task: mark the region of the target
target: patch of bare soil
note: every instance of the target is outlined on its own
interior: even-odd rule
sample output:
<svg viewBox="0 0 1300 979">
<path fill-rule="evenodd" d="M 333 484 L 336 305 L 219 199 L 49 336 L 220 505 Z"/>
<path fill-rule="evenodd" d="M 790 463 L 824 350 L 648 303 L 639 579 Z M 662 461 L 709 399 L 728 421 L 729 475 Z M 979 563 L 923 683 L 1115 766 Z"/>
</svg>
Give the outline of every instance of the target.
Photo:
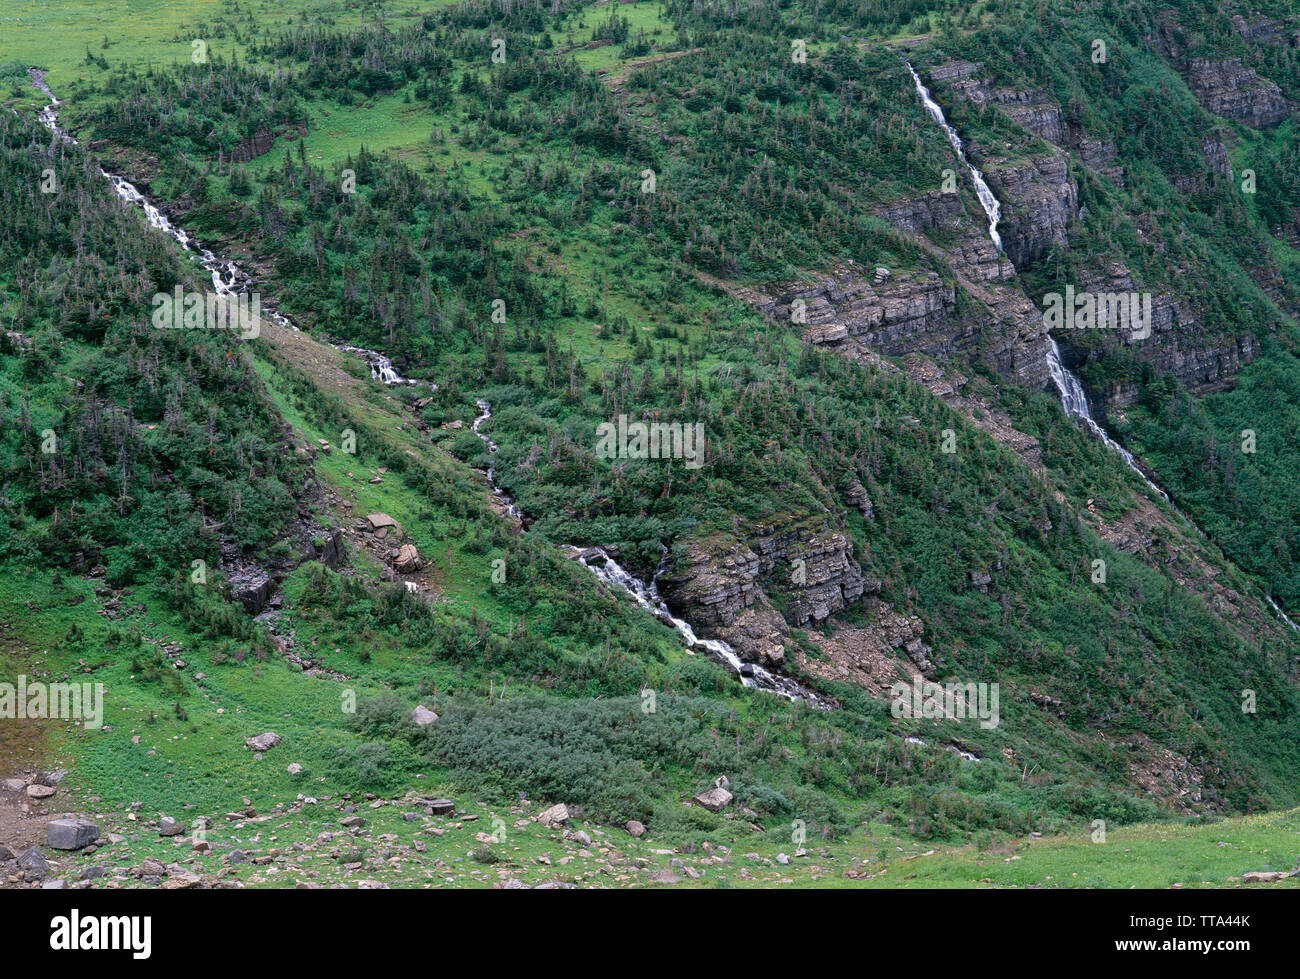
<svg viewBox="0 0 1300 979">
<path fill-rule="evenodd" d="M 0 843 L 18 852 L 43 840 L 45 823 L 51 818 L 49 805 L 57 805 L 57 792 L 47 798 L 35 798 L 27 792 L 28 785 L 35 781 L 48 760 L 57 722 L 41 719 L 0 718 Z M 19 674 L 28 672 L 27 657 L 13 637 L 5 635 L 9 628 L 9 623 L 0 623 L 0 680 L 13 683 Z"/>
<path fill-rule="evenodd" d="M 810 630 L 806 635 L 821 649 L 824 659 L 813 657 L 793 644 L 795 662 L 811 675 L 827 680 L 852 683 L 864 688 L 874 696 L 887 697 L 891 686 L 899 682 L 909 683 L 918 670 L 915 665 L 892 648 L 885 634 L 875 629 L 841 626 L 830 636 Z"/>
<path fill-rule="evenodd" d="M 1149 796 L 1177 812 L 1185 814 L 1199 813 L 1220 808 L 1202 801 L 1203 774 L 1187 757 L 1155 744 L 1142 734 L 1134 733 L 1123 738 L 1134 753 L 1129 765 L 1132 778 Z"/>
</svg>

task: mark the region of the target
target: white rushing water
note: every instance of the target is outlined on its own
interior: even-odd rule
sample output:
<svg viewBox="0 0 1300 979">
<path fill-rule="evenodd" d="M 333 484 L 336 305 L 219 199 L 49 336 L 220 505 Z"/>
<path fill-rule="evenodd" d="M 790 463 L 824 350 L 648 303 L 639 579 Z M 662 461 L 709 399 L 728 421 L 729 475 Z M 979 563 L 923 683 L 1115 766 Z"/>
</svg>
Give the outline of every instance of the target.
<svg viewBox="0 0 1300 979">
<path fill-rule="evenodd" d="M 656 581 L 659 571 L 648 584 L 630 574 L 601 548 L 594 548 L 582 554 L 578 560 L 610 587 L 626 592 L 643 608 L 678 632 L 688 649 L 701 649 L 736 672 L 745 686 L 767 690 L 793 701 L 803 700 L 818 708 L 829 709 L 830 705 L 816 693 L 789 677 L 769 671 L 758 664 L 742 661 L 731 646 L 722 640 L 700 638 L 686 621 L 673 615 L 658 592 Z"/>
<path fill-rule="evenodd" d="M 1112 439 L 1092 416 L 1084 389 L 1076 376 L 1063 366 L 1056 341 L 1048 335 L 1049 353 L 1047 360 L 1049 371 L 1060 393 L 1063 406 L 1068 414 L 1081 420 L 1090 431 L 1109 448 L 1122 458 L 1128 467 L 1140 477 L 1146 485 L 1168 503 L 1170 497 L 1151 480 L 1138 465 L 1132 453 Z"/>
<path fill-rule="evenodd" d="M 804 700 L 823 708 L 830 706 L 815 693 L 792 679 L 770 672 L 755 664 L 744 663 L 726 642 L 698 638 L 688 623 L 671 615 L 658 595 L 653 582 L 648 586 L 628 573 L 602 551 L 605 561 L 592 564 L 582 561 L 602 582 L 627 592 L 640 604 L 677 630 L 688 648 L 704 650 L 740 674 L 743 683 L 773 692 L 792 700 Z M 214 289 L 221 294 L 233 294 L 252 282 L 251 278 L 234 262 L 220 259 L 174 223 L 126 179 L 101 170 L 121 199 L 142 209 L 150 225 L 169 234 L 186 251 L 197 252 L 201 263 L 212 274 Z M 479 429 L 492 415 L 490 402 L 476 398 L 481 414 L 472 422 L 472 431 L 484 442 L 489 454 L 487 477 L 491 491 L 512 518 L 523 521 L 524 513 L 510 495 L 496 484 L 494 455 L 500 447 Z M 436 390 L 436 384 L 403 378 L 395 369 L 390 358 L 380 352 L 350 345 L 337 345 L 336 349 L 360 357 L 369 365 L 372 377 L 388 385 L 425 383 Z M 41 114 L 42 121 L 59 138 L 75 142 L 57 123 L 57 100 L 43 82 L 33 75 L 33 81 L 52 101 Z M 279 325 L 296 330 L 291 320 L 272 309 L 270 314 Z"/>
<path fill-rule="evenodd" d="M 491 492 L 500 500 L 509 516 L 522 522 L 524 518 L 523 512 L 510 495 L 498 486 L 495 480 L 495 461 L 494 456 L 500 447 L 490 437 L 480 431 L 480 426 L 492 417 L 491 404 L 483 399 L 475 399 L 481 413 L 473 421 L 472 430 L 483 442 L 489 452 L 489 461 L 487 476 Z"/>
<path fill-rule="evenodd" d="M 909 63 L 905 61 L 906 66 L 913 80 L 918 94 L 928 112 L 943 129 L 961 162 L 966 165 L 971 176 L 980 202 L 989 220 L 988 234 L 1000 252 L 1003 246 L 998 230 L 998 225 L 1000 218 L 1000 203 L 992 192 L 980 171 L 970 163 L 964 152 L 964 145 L 959 135 L 952 126 L 948 124 L 941 108 L 934 100 L 916 72 Z"/>
<path fill-rule="evenodd" d="M 1118 455 L 1145 483 L 1167 503 L 1171 502 L 1167 494 L 1149 478 L 1137 463 L 1132 453 L 1112 439 L 1092 415 L 1085 390 L 1077 377 L 1064 366 L 1057 343 L 1049 334 L 1047 357 L 1049 372 L 1060 394 L 1062 405 L 1068 416 L 1080 419 L 1092 434 Z M 989 189 L 980 172 L 966 160 L 962 140 L 947 122 L 941 108 L 932 98 L 910 63 L 905 63 L 924 105 L 931 115 L 944 129 L 959 158 L 970 170 L 980 202 L 989 220 L 989 237 L 1001 251 L 1002 243 L 997 227 L 1000 217 L 1000 205 Z M 1296 631 L 1300 629 L 1277 604 L 1271 596 L 1264 594 L 1265 599 L 1287 626 Z M 1184 515 L 1184 519 L 1205 537 L 1196 524 Z"/>
<path fill-rule="evenodd" d="M 603 551 L 595 549 L 601 560 L 590 564 L 585 555 L 579 560 L 603 582 L 626 592 L 639 604 L 676 629 L 689 649 L 702 649 L 738 673 L 745 685 L 767 690 L 792 700 L 802 700 L 824 710 L 832 705 L 811 689 L 786 676 L 769 671 L 756 664 L 744 662 L 726 642 L 699 638 L 686 621 L 673 616 L 659 595 L 653 579 L 648 585 L 627 572 Z M 170 219 L 128 180 L 99 168 L 120 199 L 142 210 L 150 226 L 171 236 L 185 251 L 197 254 L 201 265 L 211 274 L 214 290 L 221 295 L 241 294 L 255 280 L 234 261 L 218 257 Z M 945 129 L 961 160 L 967 164 L 990 222 L 990 237 L 1001 250 L 1001 240 L 997 232 L 1000 208 L 979 171 L 965 159 L 960 138 L 948 124 L 909 64 L 908 68 L 929 111 Z M 1141 475 L 1131 455 L 1108 437 L 1092 419 L 1077 379 L 1063 368 L 1053 340 L 1049 363 L 1059 368 L 1061 378 L 1052 370 L 1068 412 L 1071 398 L 1082 405 L 1082 415 L 1096 433 L 1121 455 Z M 405 378 L 395 369 L 390 358 L 381 352 L 343 344 L 334 347 L 362 359 L 368 364 L 372 377 L 388 385 L 423 384 L 436 390 L 436 383 Z M 76 145 L 76 139 L 58 125 L 57 109 L 60 103 L 44 81 L 44 71 L 30 69 L 31 83 L 51 100 L 38 117 L 57 139 Z M 495 463 L 490 461 L 487 475 L 491 492 L 503 502 L 508 515 L 523 521 L 525 515 L 509 495 L 495 483 Z M 473 422 L 472 431 L 485 442 L 491 457 L 499 446 L 479 429 L 491 416 L 491 404 L 476 398 L 481 413 Z M 299 330 L 288 317 L 268 305 L 271 320 L 284 328 Z M 1270 597 L 1268 601 L 1289 626 L 1297 628 Z M 1069 381 L 1079 395 L 1066 395 Z"/>
<path fill-rule="evenodd" d="M 823 709 L 830 709 L 830 704 L 813 691 L 789 677 L 769 671 L 757 664 L 745 662 L 726 641 L 698 637 L 688 622 L 673 615 L 660 595 L 655 582 L 663 564 L 649 583 L 635 577 L 620 565 L 600 547 L 584 551 L 578 558 L 579 562 L 607 586 L 627 594 L 641 607 L 677 631 L 688 649 L 700 649 L 738 674 L 743 685 L 770 691 L 793 701 L 801 700 Z M 523 521 L 525 515 L 510 495 L 496 484 L 494 455 L 500 446 L 480 429 L 492 416 L 491 403 L 480 398 L 475 400 L 481 412 L 472 423 L 472 430 L 483 442 L 489 453 L 488 481 L 491 490 L 511 517 Z"/>
<path fill-rule="evenodd" d="M 1128 467 L 1137 474 L 1147 486 L 1169 503 L 1169 497 L 1146 476 L 1131 453 L 1112 439 L 1094 419 L 1082 383 L 1063 365 L 1058 346 L 1053 338 L 1048 334 L 1048 349 L 1046 357 L 1050 375 L 1059 392 L 1064 410 L 1070 416 L 1080 419 L 1094 436 L 1121 457 Z M 953 127 L 947 123 L 942 108 L 935 102 L 910 63 L 905 62 L 922 102 L 929 113 L 943 128 L 960 161 L 968 168 L 975 186 L 977 195 L 989 221 L 988 235 L 1001 252 L 1003 244 L 998 229 L 1000 218 L 1000 204 L 989 188 L 980 171 L 971 164 L 965 155 L 963 141 Z"/>
<path fill-rule="evenodd" d="M 100 172 L 109 182 L 116 195 L 125 202 L 141 209 L 149 225 L 169 235 L 187 252 L 197 255 L 200 264 L 211 276 L 214 291 L 221 296 L 244 294 L 255 281 L 235 261 L 218 257 L 181 227 L 177 225 L 127 179 L 99 168 Z M 402 376 L 395 369 L 390 358 L 381 352 L 342 344 L 333 344 L 334 348 L 365 360 L 370 369 L 372 377 L 390 385 L 404 385 L 422 383 Z M 58 107 L 60 103 L 44 80 L 44 72 L 32 68 L 28 73 L 34 86 L 52 101 L 39 113 L 39 119 L 59 140 L 75 145 L 76 141 L 69 132 L 58 125 Z M 271 321 L 284 328 L 298 330 L 289 318 L 269 305 L 266 311 Z"/>
</svg>

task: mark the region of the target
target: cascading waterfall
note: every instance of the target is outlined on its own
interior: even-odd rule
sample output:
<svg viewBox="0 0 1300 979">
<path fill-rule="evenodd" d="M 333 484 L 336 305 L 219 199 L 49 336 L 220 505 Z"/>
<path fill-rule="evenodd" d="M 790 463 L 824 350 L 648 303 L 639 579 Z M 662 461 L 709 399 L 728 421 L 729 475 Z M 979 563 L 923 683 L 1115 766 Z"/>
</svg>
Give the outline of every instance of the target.
<svg viewBox="0 0 1300 979">
<path fill-rule="evenodd" d="M 812 690 L 789 677 L 769 671 L 759 665 L 742 661 L 731 646 L 722 640 L 699 638 L 687 621 L 672 615 L 658 591 L 656 581 L 662 568 L 662 564 L 648 584 L 629 573 L 601 548 L 591 548 L 578 555 L 578 561 L 595 575 L 597 579 L 614 590 L 626 592 L 641 607 L 677 631 L 688 649 L 700 649 L 738 674 L 743 685 L 769 691 L 793 701 L 803 701 L 821 709 L 830 709 L 831 704 Z M 472 423 L 472 430 L 483 442 L 489 453 L 488 481 L 493 494 L 503 505 L 510 516 L 522 521 L 525 515 L 510 495 L 496 484 L 494 455 L 500 446 L 480 429 L 481 425 L 492 417 L 491 403 L 481 398 L 475 400 L 481 412 Z"/>
<path fill-rule="evenodd" d="M 1092 434 L 1118 455 L 1143 482 L 1167 503 L 1171 502 L 1167 494 L 1142 471 L 1132 453 L 1111 438 L 1092 415 L 1085 390 L 1077 377 L 1064 366 L 1057 342 L 1048 334 L 1047 362 L 1050 375 L 1059 392 L 1062 405 L 1068 416 L 1080 419 Z M 944 130 L 959 159 L 969 170 L 980 202 L 989 220 L 989 237 L 1001 252 L 1002 240 L 997 229 L 1000 218 L 1000 205 L 989 188 L 981 172 L 968 161 L 964 152 L 964 145 L 958 134 L 947 122 L 941 107 L 935 102 L 910 63 L 904 61 L 918 94 L 928 112 Z M 1287 626 L 1296 631 L 1300 629 L 1275 602 L 1271 596 L 1265 594 L 1265 598 Z M 1188 518 L 1188 523 L 1195 527 L 1195 523 Z"/>
<path fill-rule="evenodd" d="M 579 561 L 603 582 L 624 591 L 680 634 L 689 649 L 701 648 L 738 673 L 746 686 L 754 686 L 793 700 L 803 700 L 818 708 L 829 709 L 832 705 L 810 689 L 790 678 L 742 661 L 729 644 L 719 640 L 699 639 L 687 622 L 672 615 L 660 597 L 653 579 L 649 585 L 635 578 L 600 549 L 590 553 L 602 560 L 590 564 L 585 554 Z M 219 295 L 236 295 L 254 281 L 236 262 L 219 258 L 172 221 L 128 180 L 99 168 L 120 199 L 142 210 L 150 226 L 170 235 L 185 251 L 197 253 L 201 264 L 212 276 L 213 288 Z M 1001 208 L 980 172 L 966 160 L 961 140 L 944 118 L 941 109 L 932 99 L 910 64 L 906 65 L 930 114 L 942 125 L 961 160 L 967 165 L 990 223 L 989 236 L 1001 251 L 1002 244 L 997 228 Z M 1082 418 L 1141 475 L 1131 455 L 1107 437 L 1092 419 L 1080 384 L 1062 365 L 1053 340 L 1049 362 L 1067 411 Z M 403 378 L 384 353 L 348 345 L 335 345 L 336 349 L 360 357 L 369 365 L 372 377 L 386 384 L 425 384 L 436 390 L 436 383 Z M 45 71 L 30 69 L 31 81 L 51 102 L 39 112 L 39 119 L 57 139 L 73 144 L 77 141 L 58 125 L 57 107 L 60 103 L 44 81 Z M 490 463 L 487 475 L 492 492 L 503 501 L 510 516 L 523 520 L 523 513 L 510 496 L 494 483 L 495 463 Z M 482 413 L 474 421 L 471 430 L 483 440 L 491 455 L 497 451 L 498 445 L 479 430 L 482 423 L 492 416 L 490 403 L 480 399 L 476 401 Z M 274 308 L 267 309 L 270 319 L 283 328 L 298 330 L 291 320 Z M 1265 596 L 1284 621 L 1294 629 L 1298 628 L 1269 596 Z M 1082 412 L 1071 410 L 1070 401 L 1082 406 Z M 1078 395 L 1067 394 L 1071 382 Z"/>
<path fill-rule="evenodd" d="M 702 649 L 738 673 L 743 685 L 771 691 L 792 701 L 803 700 L 818 708 L 829 709 L 830 705 L 813 691 L 787 676 L 773 673 L 756 664 L 742 661 L 731 646 L 724 641 L 699 638 L 688 622 L 672 615 L 657 589 L 658 571 L 648 584 L 630 574 L 602 549 L 594 548 L 579 556 L 578 560 L 608 586 L 625 591 L 643 608 L 678 632 L 688 649 Z"/>
<path fill-rule="evenodd" d="M 1146 476 L 1131 453 L 1114 441 L 1094 419 L 1082 383 L 1063 364 L 1057 344 L 1049 333 L 1047 357 L 1049 372 L 1059 392 L 1064 410 L 1071 416 L 1082 420 L 1089 431 L 1122 458 L 1128 467 L 1138 474 L 1146 485 L 1169 503 L 1169 497 Z M 969 162 L 965 154 L 963 141 L 953 127 L 948 124 L 941 107 L 935 102 L 910 63 L 905 62 L 919 96 L 928 112 L 944 130 L 959 159 L 969 170 L 980 202 L 989 220 L 989 237 L 1001 253 L 1003 244 L 997 229 L 1000 218 L 1000 204 L 989 188 L 981 172 Z"/>
<path fill-rule="evenodd" d="M 980 171 L 970 163 L 964 152 L 964 145 L 959 135 L 952 126 L 948 124 L 941 108 L 933 99 L 917 73 L 909 63 L 905 61 L 906 66 L 914 82 L 918 94 L 927 111 L 944 130 L 960 161 L 967 166 L 976 190 L 977 196 L 989 220 L 988 235 L 1001 253 L 1003 247 L 1002 240 L 997 229 L 1000 218 L 1000 203 L 992 192 Z"/>
<path fill-rule="evenodd" d="M 211 275 L 214 291 L 219 295 L 231 296 L 244 293 L 255 280 L 234 261 L 220 258 L 190 235 L 185 229 L 176 225 L 151 201 L 124 177 L 110 173 L 100 168 L 100 172 L 109 182 L 114 192 L 121 200 L 142 210 L 150 226 L 169 235 L 186 251 L 197 255 L 201 266 Z M 366 362 L 373 378 L 390 385 L 405 385 L 423 383 L 402 377 L 395 369 L 390 358 L 380 352 L 348 345 L 332 344 L 338 350 L 358 357 Z M 29 76 L 34 86 L 52 101 L 39 113 L 39 119 L 57 139 L 75 145 L 78 141 L 58 125 L 57 107 L 60 103 L 44 80 L 45 72 L 30 68 Z M 298 330 L 290 319 L 272 307 L 265 311 L 271 321 L 284 328 Z"/>
<path fill-rule="evenodd" d="M 598 552 L 605 557 L 604 563 L 582 563 L 602 581 L 627 592 L 641 604 L 677 630 L 689 648 L 701 648 L 737 672 L 745 684 L 773 692 L 792 700 L 803 700 L 820 708 L 829 708 L 829 703 L 812 691 L 788 677 L 772 673 L 755 664 L 743 663 L 728 644 L 719 640 L 699 639 L 686 622 L 671 615 L 658 595 L 653 582 L 648 586 L 631 576 L 603 552 Z M 229 295 L 239 292 L 253 281 L 235 262 L 219 258 L 175 224 L 126 179 L 100 169 L 120 199 L 142 209 L 150 225 L 170 235 L 184 250 L 197 253 L 203 267 L 211 273 L 214 288 L 218 294 Z M 497 444 L 479 429 L 491 416 L 491 404 L 485 400 L 476 399 L 481 412 L 472 425 L 472 430 L 486 445 L 490 460 L 487 475 L 492 493 L 500 500 L 511 517 L 523 521 L 524 513 L 507 493 L 495 483 L 495 463 L 491 458 L 498 450 Z M 367 363 L 374 378 L 386 384 L 426 384 L 436 390 L 437 384 L 404 378 L 395 369 L 390 358 L 380 352 L 348 345 L 336 345 L 336 349 L 359 357 Z M 57 138 L 75 144 L 75 139 L 58 125 L 57 112 L 58 100 L 44 82 L 44 73 L 33 69 L 30 73 L 33 82 L 51 101 L 40 114 L 40 119 Z M 282 314 L 272 308 L 269 313 L 273 321 L 282 327 L 297 330 L 296 326 Z"/>
<path fill-rule="evenodd" d="M 480 425 L 492 417 L 491 404 L 483 399 L 475 399 L 481 413 L 474 419 L 471 427 L 474 434 L 482 440 L 489 453 L 489 463 L 487 471 L 488 482 L 493 494 L 501 501 L 509 516 L 522 522 L 524 518 L 523 510 L 514 502 L 512 497 L 498 486 L 495 480 L 495 461 L 494 456 L 499 447 L 495 441 L 480 431 Z"/>
<path fill-rule="evenodd" d="M 1047 360 L 1050 373 L 1061 395 L 1062 404 L 1068 414 L 1083 421 L 1092 434 L 1123 459 L 1127 466 L 1139 476 L 1147 486 L 1168 503 L 1169 499 L 1166 493 L 1150 480 L 1138 465 L 1132 453 L 1112 439 L 1092 417 L 1085 392 L 1077 377 L 1065 368 L 1061 360 L 1058 346 L 1055 340 L 1048 335 L 1049 353 Z"/>
</svg>

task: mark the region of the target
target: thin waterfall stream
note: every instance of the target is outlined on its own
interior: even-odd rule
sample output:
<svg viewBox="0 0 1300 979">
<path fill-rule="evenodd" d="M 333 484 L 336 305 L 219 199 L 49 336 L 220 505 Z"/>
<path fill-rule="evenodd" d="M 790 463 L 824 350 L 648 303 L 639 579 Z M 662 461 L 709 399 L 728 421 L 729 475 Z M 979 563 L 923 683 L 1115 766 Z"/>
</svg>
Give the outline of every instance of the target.
<svg viewBox="0 0 1300 979">
<path fill-rule="evenodd" d="M 736 673 L 745 686 L 762 689 L 794 701 L 803 701 L 820 709 L 832 709 L 833 703 L 792 678 L 742 660 L 730 645 L 721 640 L 699 638 L 687 622 L 672 615 L 659 593 L 654 578 L 648 584 L 632 576 L 601 548 L 586 550 L 578 560 L 604 584 L 628 594 L 636 603 L 676 630 L 689 650 L 701 650 Z M 150 226 L 169 235 L 186 251 L 197 255 L 201 266 L 210 273 L 214 291 L 220 295 L 241 295 L 256 280 L 232 260 L 220 258 L 174 222 L 152 201 L 124 177 L 99 169 L 121 200 L 142 210 Z M 437 383 L 402 377 L 386 353 L 347 344 L 331 344 L 334 348 L 363 360 L 369 366 L 372 378 L 388 385 L 423 385 L 437 390 Z M 473 421 L 472 430 L 486 445 L 490 459 L 486 474 L 491 492 L 502 504 L 507 514 L 523 524 L 524 514 L 510 495 L 496 484 L 496 467 L 491 458 L 500 447 L 479 428 L 493 415 L 489 401 L 475 399 L 481 413 Z M 59 140 L 75 145 L 77 140 L 57 123 L 59 101 L 45 82 L 45 72 L 34 68 L 28 70 L 32 84 L 51 101 L 39 113 L 40 122 Z M 268 317 L 279 326 L 297 331 L 298 327 L 284 314 L 268 306 Z"/>
<path fill-rule="evenodd" d="M 1145 474 L 1131 452 L 1114 440 L 1093 417 L 1084 387 L 1077 377 L 1064 366 L 1056 340 L 1048 334 L 1046 360 L 1051 378 L 1058 390 L 1063 408 L 1068 416 L 1081 420 L 1091 433 L 1124 461 L 1126 465 L 1142 479 L 1144 484 L 1172 506 L 1169 496 Z M 998 229 L 1001 207 L 982 174 L 966 157 L 963 140 L 946 119 L 944 113 L 909 62 L 904 61 L 920 99 L 929 114 L 943 129 L 958 158 L 968 169 L 981 205 L 989 220 L 988 235 L 1000 252 L 1004 247 Z M 1292 630 L 1300 629 L 1266 592 L 1264 598 Z M 1187 516 L 1178 511 L 1201 536 L 1205 536 Z"/>
</svg>

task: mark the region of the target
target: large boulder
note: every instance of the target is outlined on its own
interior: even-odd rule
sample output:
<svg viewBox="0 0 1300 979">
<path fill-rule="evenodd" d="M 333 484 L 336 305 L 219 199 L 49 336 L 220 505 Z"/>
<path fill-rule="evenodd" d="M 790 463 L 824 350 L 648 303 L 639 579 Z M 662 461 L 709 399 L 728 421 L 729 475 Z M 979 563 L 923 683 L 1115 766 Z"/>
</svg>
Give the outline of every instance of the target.
<svg viewBox="0 0 1300 979">
<path fill-rule="evenodd" d="M 183 835 L 185 828 L 183 823 L 169 816 L 164 815 L 160 818 L 158 831 L 160 836 L 169 837 Z"/>
<path fill-rule="evenodd" d="M 558 828 L 568 821 L 570 814 L 565 804 L 561 803 L 547 809 L 536 817 L 536 821 L 549 828 Z"/>
<path fill-rule="evenodd" d="M 719 812 L 731 803 L 733 796 L 726 788 L 716 787 L 696 795 L 693 801 L 712 812 Z"/>
<path fill-rule="evenodd" d="M 245 745 L 251 750 L 259 752 L 265 751 L 275 747 L 281 743 L 281 736 L 274 732 L 267 732 L 256 736 L 245 739 Z"/>
<path fill-rule="evenodd" d="M 368 530 L 381 540 L 389 538 L 398 539 L 402 536 L 401 526 L 396 520 L 387 514 L 377 513 L 369 515 L 365 518 Z"/>
<path fill-rule="evenodd" d="M 438 720 L 438 715 L 433 711 L 419 705 L 414 710 L 412 714 L 412 719 L 415 724 L 422 727 L 433 723 Z"/>
<path fill-rule="evenodd" d="M 419 570 L 422 563 L 415 545 L 406 544 L 398 548 L 393 562 L 398 572 L 407 573 Z"/>
<path fill-rule="evenodd" d="M 96 841 L 100 834 L 99 827 L 91 821 L 81 818 L 62 818 L 48 822 L 46 828 L 48 845 L 53 849 L 64 850 L 79 850 Z"/>
</svg>

